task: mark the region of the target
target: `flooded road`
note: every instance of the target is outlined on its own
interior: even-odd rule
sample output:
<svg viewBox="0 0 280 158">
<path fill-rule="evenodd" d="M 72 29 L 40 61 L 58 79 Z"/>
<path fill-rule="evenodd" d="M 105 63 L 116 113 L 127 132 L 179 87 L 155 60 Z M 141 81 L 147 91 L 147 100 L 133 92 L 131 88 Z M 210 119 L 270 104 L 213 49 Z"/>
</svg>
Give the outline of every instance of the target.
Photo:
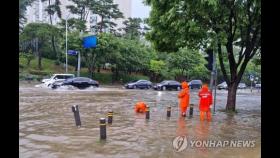
<svg viewBox="0 0 280 158">
<path fill-rule="evenodd" d="M 238 157 L 243 158 L 250 158 L 261 157 L 261 94 L 256 92 L 250 93 L 244 90 L 237 93 L 237 109 L 238 113 L 234 115 L 224 113 L 218 110 L 224 109 L 227 95 L 226 91 L 217 91 L 217 102 L 216 111 L 211 122 L 201 122 L 199 118 L 197 90 L 192 90 L 190 103 L 195 104 L 194 109 L 193 118 L 180 118 L 178 115 L 178 101 L 177 97 L 178 91 L 131 90 L 127 90 L 120 87 L 111 87 L 91 88 L 83 90 L 77 90 L 38 88 L 31 84 L 20 85 L 19 90 L 19 157 L 23 158 L 32 157 L 62 158 L 93 157 L 99 158 L 104 157 L 138 158 L 173 157 L 181 157 L 199 158 L 203 157 L 228 158 Z M 207 148 L 201 147 L 188 147 L 184 150 L 180 152 L 176 152 L 172 144 L 173 140 L 176 136 L 186 136 L 188 140 L 242 140 L 255 141 L 255 146 L 246 148 L 222 147 Z M 114 110 L 113 125 L 107 125 L 107 141 L 99 141 L 99 118 L 106 117 L 109 110 Z M 145 120 L 145 114 L 135 114 L 133 109 L 135 103 L 140 100 L 146 102 L 150 107 L 150 120 Z M 79 105 L 82 127 L 78 128 L 75 125 L 73 113 L 71 109 L 71 105 Z M 166 109 L 168 105 L 172 105 L 171 118 L 167 120 L 166 113 Z"/>
</svg>

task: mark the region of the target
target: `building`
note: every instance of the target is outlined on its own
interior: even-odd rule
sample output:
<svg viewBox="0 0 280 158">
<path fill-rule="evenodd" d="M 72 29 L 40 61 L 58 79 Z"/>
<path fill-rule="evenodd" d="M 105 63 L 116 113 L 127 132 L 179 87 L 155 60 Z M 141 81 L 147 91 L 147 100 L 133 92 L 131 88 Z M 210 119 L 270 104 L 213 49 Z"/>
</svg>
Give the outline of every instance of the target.
<svg viewBox="0 0 280 158">
<path fill-rule="evenodd" d="M 34 22 L 50 23 L 50 18 L 45 10 L 48 6 L 49 2 L 48 0 L 43 2 L 40 0 L 35 0 L 32 5 L 27 8 L 26 15 L 27 20 L 26 24 Z M 124 18 L 122 19 L 113 20 L 117 25 L 116 29 L 124 27 L 122 23 L 126 19 L 130 17 L 131 17 L 131 1 L 133 0 L 114 0 L 115 3 L 119 5 L 119 9 L 123 14 Z M 61 4 L 60 7 L 62 15 L 62 19 L 71 18 L 72 18 L 77 15 L 75 15 L 71 14 L 67 8 L 66 7 L 66 6 L 74 4 L 70 1 L 68 0 L 60 0 Z M 95 31 L 91 28 L 91 27 L 96 25 L 100 20 L 100 16 L 93 14 L 90 12 L 87 17 L 87 23 L 86 21 L 87 30 L 91 32 Z M 52 21 L 53 25 L 55 25 L 62 20 L 55 14 L 56 15 L 52 16 Z M 56 1 L 54 0 L 50 0 L 51 5 L 52 4 Z M 103 31 L 108 31 L 106 30 L 105 30 Z"/>
</svg>

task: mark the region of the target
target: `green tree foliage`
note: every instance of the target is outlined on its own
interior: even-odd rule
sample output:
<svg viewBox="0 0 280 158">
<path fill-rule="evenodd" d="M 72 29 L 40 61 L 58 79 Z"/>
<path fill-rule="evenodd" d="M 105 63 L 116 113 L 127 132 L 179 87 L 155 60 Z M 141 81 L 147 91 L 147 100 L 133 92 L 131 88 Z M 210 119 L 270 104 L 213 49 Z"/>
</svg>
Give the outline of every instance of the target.
<svg viewBox="0 0 280 158">
<path fill-rule="evenodd" d="M 61 6 L 60 0 L 56 0 L 52 3 L 51 4 L 51 0 L 40 0 L 43 2 L 48 1 L 48 5 L 46 9 L 44 10 L 48 13 L 50 20 L 49 18 L 51 26 L 53 23 L 53 22 L 52 18 L 56 13 L 58 17 L 61 18 L 61 13 L 60 4 Z"/>
<path fill-rule="evenodd" d="M 218 57 L 220 64 L 220 68 L 224 78 L 227 83 L 229 88 L 226 109 L 234 112 L 236 103 L 236 92 L 238 84 L 242 77 L 248 63 L 254 56 L 257 52 L 261 53 L 261 0 L 232 0 L 228 1 L 224 0 L 187 0 L 183 1 L 175 0 L 146 0 L 146 3 L 152 6 L 152 10 L 148 22 L 151 27 L 151 31 L 145 36 L 152 41 L 153 45 L 157 50 L 170 52 L 177 51 L 180 47 L 201 48 L 207 49 L 208 46 L 217 48 L 214 50 L 218 53 Z M 234 53 L 234 46 L 240 48 L 239 52 Z M 229 68 L 226 70 L 225 61 L 229 63 Z M 223 45 L 227 51 L 223 51 Z"/>
<path fill-rule="evenodd" d="M 95 0 L 69 0 L 71 1 L 75 4 L 73 5 L 69 5 L 65 7 L 73 14 L 78 15 L 78 18 L 70 18 L 74 20 L 70 20 L 69 18 L 70 26 L 74 27 L 73 26 L 80 31 L 85 31 L 86 29 L 85 23 L 89 14 L 90 11 L 89 8 L 91 4 L 91 3 L 95 3 Z M 61 25 L 65 26 L 65 21 L 62 21 Z"/>
<path fill-rule="evenodd" d="M 118 4 L 114 4 L 113 0 L 95 0 L 97 1 L 93 1 L 90 5 L 90 10 L 91 10 L 93 14 L 95 14 L 99 15 L 101 19 L 94 28 L 96 29 L 96 32 L 104 32 L 104 29 L 110 29 L 110 32 L 115 32 L 114 27 L 117 25 L 111 20 L 114 19 L 123 18 L 123 15 L 118 8 Z"/>
<path fill-rule="evenodd" d="M 52 35 L 53 36 L 58 38 L 62 35 L 59 34 L 59 29 L 51 25 L 42 23 L 29 23 L 24 29 L 22 33 L 20 35 L 20 41 L 28 41 L 38 38 L 38 61 L 38 69 L 40 69 L 42 68 L 41 63 L 41 57 L 43 56 L 47 56 L 49 53 L 51 42 Z"/>
<path fill-rule="evenodd" d="M 202 56 L 199 52 L 192 49 L 190 49 L 186 47 L 182 48 L 179 48 L 178 52 L 170 53 L 167 58 L 169 64 L 169 68 L 171 69 L 175 69 L 172 71 L 176 74 L 175 75 L 176 78 L 184 76 L 186 80 L 193 79 L 197 78 L 197 77 L 201 79 L 205 79 L 208 77 L 204 75 L 208 74 L 207 73 L 207 69 L 204 66 L 205 62 L 203 57 Z"/>
<path fill-rule="evenodd" d="M 122 28 L 124 30 L 125 34 L 126 37 L 130 39 L 139 39 L 140 35 L 142 34 L 141 30 L 142 30 L 141 26 L 142 20 L 141 18 L 128 18 L 128 19 L 123 22 L 123 23 L 125 26 L 126 27 Z"/>
<path fill-rule="evenodd" d="M 152 73 L 152 80 L 157 81 L 159 81 L 159 77 L 166 75 L 167 70 L 167 66 L 166 66 L 167 64 L 162 60 L 155 60 L 151 59 L 150 62 L 150 66 L 149 70 L 150 69 Z"/>
<path fill-rule="evenodd" d="M 27 7 L 31 5 L 32 4 L 34 0 L 19 0 L 19 31 L 20 33 L 23 29 L 23 25 L 26 21 L 25 14 Z"/>
<path fill-rule="evenodd" d="M 46 9 L 44 10 L 48 13 L 49 17 L 50 24 L 53 25 L 53 21 L 52 19 L 55 14 L 57 14 L 58 17 L 61 18 L 61 13 L 60 4 L 61 6 L 60 0 L 55 0 L 54 3 L 51 3 L 51 0 L 40 0 L 43 2 L 48 1 L 48 5 Z M 59 58 L 59 55 L 56 48 L 56 41 L 54 36 L 51 37 L 52 48 L 54 53 L 56 54 L 57 58 Z"/>
<path fill-rule="evenodd" d="M 33 52 L 29 50 L 27 53 L 23 53 L 23 52 L 18 55 L 26 59 L 27 62 L 26 65 L 28 68 L 32 59 L 33 60 L 35 57 Z"/>
</svg>

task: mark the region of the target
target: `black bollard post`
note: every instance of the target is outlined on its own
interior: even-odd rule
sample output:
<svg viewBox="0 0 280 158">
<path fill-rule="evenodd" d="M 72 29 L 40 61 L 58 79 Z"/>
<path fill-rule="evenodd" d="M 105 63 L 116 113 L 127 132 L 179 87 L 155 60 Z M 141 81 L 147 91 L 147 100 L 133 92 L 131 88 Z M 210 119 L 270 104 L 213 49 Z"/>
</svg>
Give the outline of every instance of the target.
<svg viewBox="0 0 280 158">
<path fill-rule="evenodd" d="M 192 117 L 193 115 L 193 104 L 190 104 L 190 108 L 189 117 Z"/>
<path fill-rule="evenodd" d="M 150 119 L 150 117 L 149 106 L 147 106 L 146 109 L 146 119 Z"/>
<path fill-rule="evenodd" d="M 81 122 L 79 113 L 79 109 L 78 105 L 73 105 L 72 107 L 72 111 L 74 114 L 74 115 L 76 126 L 79 126 L 77 127 L 81 126 Z"/>
<path fill-rule="evenodd" d="M 167 117 L 170 117 L 171 115 L 171 106 L 167 107 Z"/>
<path fill-rule="evenodd" d="M 111 112 L 108 112 L 107 116 L 108 114 L 108 124 L 112 124 L 113 118 L 113 111 L 109 111 Z"/>
<path fill-rule="evenodd" d="M 106 119 L 104 118 L 100 118 L 100 139 L 106 139 Z"/>
</svg>

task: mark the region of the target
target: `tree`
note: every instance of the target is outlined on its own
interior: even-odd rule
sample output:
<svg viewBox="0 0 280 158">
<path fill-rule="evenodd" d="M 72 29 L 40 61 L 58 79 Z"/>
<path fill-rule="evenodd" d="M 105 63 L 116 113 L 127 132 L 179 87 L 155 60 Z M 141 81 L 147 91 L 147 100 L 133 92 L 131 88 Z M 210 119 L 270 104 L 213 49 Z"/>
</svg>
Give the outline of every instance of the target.
<svg viewBox="0 0 280 158">
<path fill-rule="evenodd" d="M 45 10 L 48 14 L 49 16 L 50 24 L 53 25 L 53 20 L 52 18 L 56 13 L 58 17 L 61 18 L 61 13 L 60 4 L 61 6 L 60 0 L 56 0 L 52 3 L 51 4 L 51 0 L 40 0 L 43 2 L 48 1 L 48 5 L 46 9 Z"/>
<path fill-rule="evenodd" d="M 53 25 L 53 23 L 52 16 L 56 14 L 57 14 L 58 17 L 61 18 L 61 14 L 60 5 L 61 5 L 60 0 L 55 0 L 53 4 L 51 4 L 51 0 L 40 0 L 43 2 L 48 1 L 48 6 L 45 10 L 49 15 L 50 24 Z M 57 58 L 59 57 L 58 52 L 57 53 L 55 42 L 56 44 L 55 39 L 55 38 L 56 37 L 52 36 L 51 41 L 52 42 L 52 46 L 53 50 L 57 57 Z"/>
<path fill-rule="evenodd" d="M 129 38 L 130 39 L 139 39 L 139 38 L 141 34 L 141 29 L 142 31 L 141 25 L 142 21 L 141 18 L 128 18 L 128 19 L 123 22 L 123 23 L 125 26 L 126 27 L 122 28 L 124 30 L 125 34 L 125 36 Z"/>
<path fill-rule="evenodd" d="M 197 51 L 195 51 L 186 47 L 184 48 L 179 48 L 179 50 L 177 52 L 171 53 L 168 55 L 167 60 L 169 64 L 169 68 L 172 69 L 177 69 L 179 72 L 180 73 L 176 75 L 182 76 L 180 77 L 185 76 L 187 80 L 188 79 L 189 79 L 191 75 L 191 71 L 194 76 L 194 73 L 198 66 L 199 67 L 200 67 L 201 72 L 206 72 L 206 68 L 205 70 L 204 65 L 205 61 L 203 59 L 202 55 Z"/>
<path fill-rule="evenodd" d="M 24 29 L 20 36 L 20 39 L 23 41 L 29 41 L 37 38 L 38 40 L 38 50 L 37 54 L 38 58 L 38 69 L 42 70 L 41 60 L 43 53 L 46 52 L 46 47 L 47 49 L 50 44 L 51 38 L 52 36 L 59 37 L 59 29 L 51 25 L 43 23 L 29 23 Z"/>
<path fill-rule="evenodd" d="M 19 30 L 20 34 L 23 29 L 23 26 L 26 21 L 25 14 L 27 7 L 31 5 L 32 4 L 34 0 L 19 0 Z"/>
<path fill-rule="evenodd" d="M 30 49 L 27 53 L 20 53 L 20 57 L 21 56 L 27 60 L 27 63 L 26 64 L 28 68 L 32 59 L 33 60 L 34 59 L 34 55 Z"/>
<path fill-rule="evenodd" d="M 199 1 L 195 0 L 177 1 L 164 0 L 160 1 L 154 0 L 146 0 L 147 3 L 152 6 L 152 9 L 149 20 L 152 29 L 147 36 L 158 50 L 162 49 L 168 51 L 173 51 L 183 46 L 187 45 L 193 47 L 206 49 L 209 44 L 216 49 L 222 73 L 225 80 L 228 85 L 228 94 L 226 106 L 226 110 L 231 111 L 235 111 L 236 103 L 236 90 L 248 63 L 254 56 L 257 52 L 261 53 L 261 4 L 260 0 L 209 0 Z M 224 56 L 229 64 L 229 69 L 226 69 L 224 61 Z M 238 47 L 240 51 L 236 53 L 233 52 L 234 47 Z M 222 51 L 224 46 L 227 51 Z"/>
<path fill-rule="evenodd" d="M 67 10 L 68 8 L 72 14 L 78 15 L 78 18 L 73 18 L 72 22 L 76 24 L 73 26 L 78 26 L 79 31 L 84 31 L 86 30 L 85 23 L 89 14 L 90 11 L 89 8 L 92 3 L 95 3 L 95 0 L 69 0 L 71 1 L 75 4 L 74 5 L 70 5 L 66 6 Z M 70 19 L 69 20 L 70 22 Z"/>
<path fill-rule="evenodd" d="M 158 79 L 160 76 L 160 75 L 164 74 L 165 71 L 167 71 L 166 63 L 164 61 L 160 60 L 152 60 L 154 59 L 150 60 L 150 69 L 152 73 L 153 73 L 152 78 L 154 81 L 158 81 Z"/>
<path fill-rule="evenodd" d="M 100 23 L 99 21 L 95 27 L 96 30 L 99 30 L 100 33 L 102 33 L 104 28 L 110 28 L 110 29 L 112 33 L 113 29 L 116 25 L 111 19 L 114 19 L 123 18 L 123 15 L 118 8 L 118 4 L 114 4 L 113 0 L 97 0 L 90 3 L 90 9 L 94 15 L 95 14 L 96 14 L 100 16 L 101 20 Z"/>
</svg>

